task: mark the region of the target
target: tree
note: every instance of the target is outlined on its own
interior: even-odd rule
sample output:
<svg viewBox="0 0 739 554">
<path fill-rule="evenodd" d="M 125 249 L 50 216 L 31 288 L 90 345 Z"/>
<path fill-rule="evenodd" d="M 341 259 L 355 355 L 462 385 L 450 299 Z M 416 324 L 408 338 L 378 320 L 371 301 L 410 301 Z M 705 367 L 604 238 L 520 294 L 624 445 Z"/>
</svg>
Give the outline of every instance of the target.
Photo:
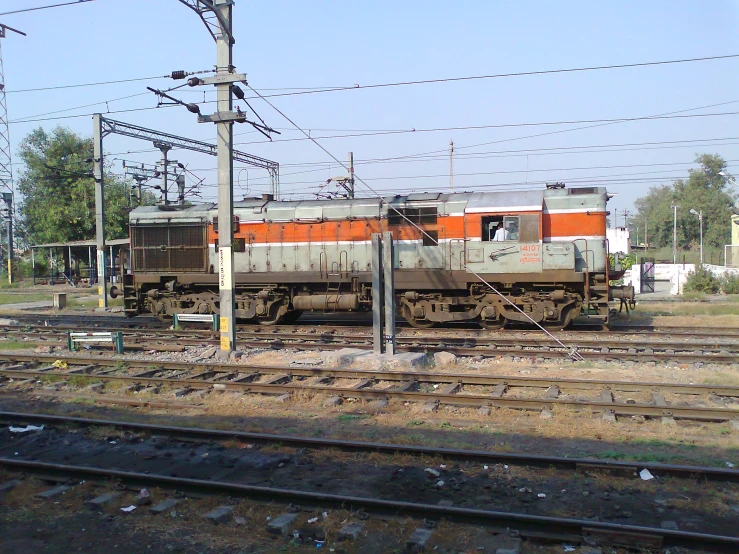
<svg viewBox="0 0 739 554">
<path fill-rule="evenodd" d="M 661 247 L 672 245 L 673 239 L 673 205 L 678 205 L 677 234 L 678 248 L 682 249 L 694 247 L 700 242 L 700 228 L 698 218 L 688 212 L 692 209 L 703 214 L 703 229 L 704 245 L 708 247 L 722 247 L 730 242 L 731 230 L 730 218 L 734 211 L 736 196 L 729 188 L 729 181 L 731 177 L 726 170 L 727 164 L 719 155 L 702 154 L 694 160 L 701 166 L 697 169 L 691 169 L 686 180 L 678 179 L 670 186 L 651 187 L 647 195 L 636 200 L 635 205 L 638 213 L 633 219 L 633 223 L 648 221 L 650 246 Z"/>
<path fill-rule="evenodd" d="M 38 244 L 92 239 L 95 235 L 95 198 L 92 171 L 93 144 L 91 138 L 84 138 L 62 127 L 58 127 L 48 134 L 41 128 L 32 131 L 20 145 L 19 154 L 26 166 L 17 182 L 17 189 L 24 198 L 20 207 L 21 218 L 20 227 L 28 244 Z M 105 231 L 106 239 L 123 238 L 128 236 L 128 187 L 125 181 L 105 171 L 105 206 L 106 220 Z"/>
</svg>

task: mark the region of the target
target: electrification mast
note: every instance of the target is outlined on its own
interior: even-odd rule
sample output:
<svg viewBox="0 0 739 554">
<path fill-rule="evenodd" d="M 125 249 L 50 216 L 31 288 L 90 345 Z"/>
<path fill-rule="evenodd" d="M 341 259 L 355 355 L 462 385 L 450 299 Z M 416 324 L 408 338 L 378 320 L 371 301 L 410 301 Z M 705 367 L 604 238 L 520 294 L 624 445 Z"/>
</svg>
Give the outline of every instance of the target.
<svg viewBox="0 0 739 554">
<path fill-rule="evenodd" d="M 246 84 L 246 75 L 237 73 L 233 61 L 233 46 L 235 42 L 233 31 L 233 0 L 178 0 L 197 13 L 216 42 L 216 72 L 215 77 L 193 78 L 188 81 L 189 86 L 214 85 L 217 92 L 217 113 L 202 116 L 198 107 L 186 105 L 189 111 L 198 112 L 198 121 L 202 123 L 215 123 L 217 132 L 218 200 L 218 251 L 221 347 L 222 352 L 235 350 L 235 309 L 234 296 L 235 284 L 233 262 L 233 163 L 234 159 L 233 130 L 234 123 L 249 123 L 269 138 L 269 133 L 277 131 L 267 126 L 260 117 L 261 124 L 247 119 L 245 113 L 238 108 L 234 113 L 234 95 L 249 106 L 243 91 L 235 84 L 241 82 Z M 279 189 L 275 186 L 275 193 L 279 195 Z M 160 96 L 173 99 L 159 92 Z"/>
<path fill-rule="evenodd" d="M 6 227 L 8 253 L 7 257 L 8 279 L 12 283 L 13 275 L 12 270 L 13 248 L 14 191 L 12 170 L 11 149 L 7 108 L 4 72 L 1 47 L 0 49 L 0 192 L 4 205 L 4 216 Z M 23 32 L 0 23 L 0 39 L 6 38 L 7 30 L 26 36 Z"/>
</svg>

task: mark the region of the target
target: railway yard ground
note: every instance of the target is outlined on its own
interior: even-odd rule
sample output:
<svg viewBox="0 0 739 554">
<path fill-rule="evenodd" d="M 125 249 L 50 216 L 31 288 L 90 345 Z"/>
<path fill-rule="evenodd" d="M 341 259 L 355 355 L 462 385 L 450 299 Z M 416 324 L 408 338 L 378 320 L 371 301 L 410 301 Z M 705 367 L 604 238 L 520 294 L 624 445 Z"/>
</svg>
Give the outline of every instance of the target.
<svg viewBox="0 0 739 554">
<path fill-rule="evenodd" d="M 483 331 L 471 328 L 413 329 L 402 326 L 398 339 L 406 361 L 385 363 L 341 349 L 369 348 L 366 319 L 326 320 L 305 315 L 293 326 L 239 328 L 241 355 L 219 360 L 215 334 L 194 326 L 175 331 L 157 320 L 96 311 L 84 294 L 58 315 L 46 306 L 19 310 L 18 302 L 44 302 L 61 288 L 1 291 L 0 328 L 0 511 L 2 552 L 56 552 L 109 550 L 127 552 L 297 552 L 320 549 L 335 552 L 470 552 L 511 553 L 737 552 L 739 507 L 739 302 L 730 297 L 643 301 L 608 332 L 582 328 L 554 333 L 568 349 L 575 345 L 585 360 L 572 362 L 567 352 L 534 330 Z M 122 330 L 127 352 L 116 355 L 107 347 L 67 351 L 66 332 L 114 330 Z"/>
</svg>

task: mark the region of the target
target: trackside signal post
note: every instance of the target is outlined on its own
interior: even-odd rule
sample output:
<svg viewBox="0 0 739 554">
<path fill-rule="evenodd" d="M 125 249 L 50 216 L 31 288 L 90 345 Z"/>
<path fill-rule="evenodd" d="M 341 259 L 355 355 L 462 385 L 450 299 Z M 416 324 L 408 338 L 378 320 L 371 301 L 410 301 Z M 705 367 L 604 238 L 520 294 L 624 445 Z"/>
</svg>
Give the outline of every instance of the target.
<svg viewBox="0 0 739 554">
<path fill-rule="evenodd" d="M 395 330 L 395 303 L 393 266 L 394 256 L 393 237 L 392 233 L 377 233 L 372 235 L 372 257 L 371 261 L 372 275 L 372 301 L 373 323 L 373 349 L 376 354 L 384 354 L 394 355 L 396 343 Z"/>
<path fill-rule="evenodd" d="M 97 262 L 99 307 L 107 309 L 108 301 L 105 275 L 106 261 L 105 242 L 104 183 L 102 114 L 93 114 L 93 175 L 95 183 L 95 209 Z"/>
<path fill-rule="evenodd" d="M 235 350 L 235 319 L 233 251 L 233 122 L 244 120 L 244 116 L 233 112 L 232 84 L 246 81 L 246 75 L 235 73 L 233 63 L 232 0 L 215 0 L 211 2 L 199 0 L 197 8 L 204 7 L 205 11 L 211 11 L 215 17 L 211 24 L 216 42 L 217 55 L 216 76 L 197 80 L 197 84 L 213 84 L 217 91 L 217 113 L 209 116 L 199 115 L 198 121 L 215 123 L 217 128 L 218 206 L 218 239 L 220 330 L 220 350 L 229 351 Z"/>
</svg>

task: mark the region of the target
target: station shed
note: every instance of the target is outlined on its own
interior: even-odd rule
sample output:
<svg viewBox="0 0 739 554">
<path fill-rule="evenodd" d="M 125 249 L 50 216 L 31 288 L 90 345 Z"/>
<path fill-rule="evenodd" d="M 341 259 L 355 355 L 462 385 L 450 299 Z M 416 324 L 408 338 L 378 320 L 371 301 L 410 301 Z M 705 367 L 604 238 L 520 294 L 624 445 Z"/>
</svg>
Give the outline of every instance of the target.
<svg viewBox="0 0 739 554">
<path fill-rule="evenodd" d="M 56 282 L 66 282 L 74 286 L 82 285 L 92 286 L 97 280 L 97 261 L 96 250 L 97 246 L 95 239 L 85 241 L 73 241 L 34 245 L 30 247 L 32 259 L 33 279 L 34 285 L 39 281 L 45 281 L 52 285 Z M 131 269 L 130 260 L 130 242 L 129 238 L 106 240 L 106 244 L 110 264 L 105 271 L 106 282 L 117 282 L 121 274 L 130 273 Z M 37 260 L 45 259 L 44 270 L 37 270 Z"/>
</svg>

